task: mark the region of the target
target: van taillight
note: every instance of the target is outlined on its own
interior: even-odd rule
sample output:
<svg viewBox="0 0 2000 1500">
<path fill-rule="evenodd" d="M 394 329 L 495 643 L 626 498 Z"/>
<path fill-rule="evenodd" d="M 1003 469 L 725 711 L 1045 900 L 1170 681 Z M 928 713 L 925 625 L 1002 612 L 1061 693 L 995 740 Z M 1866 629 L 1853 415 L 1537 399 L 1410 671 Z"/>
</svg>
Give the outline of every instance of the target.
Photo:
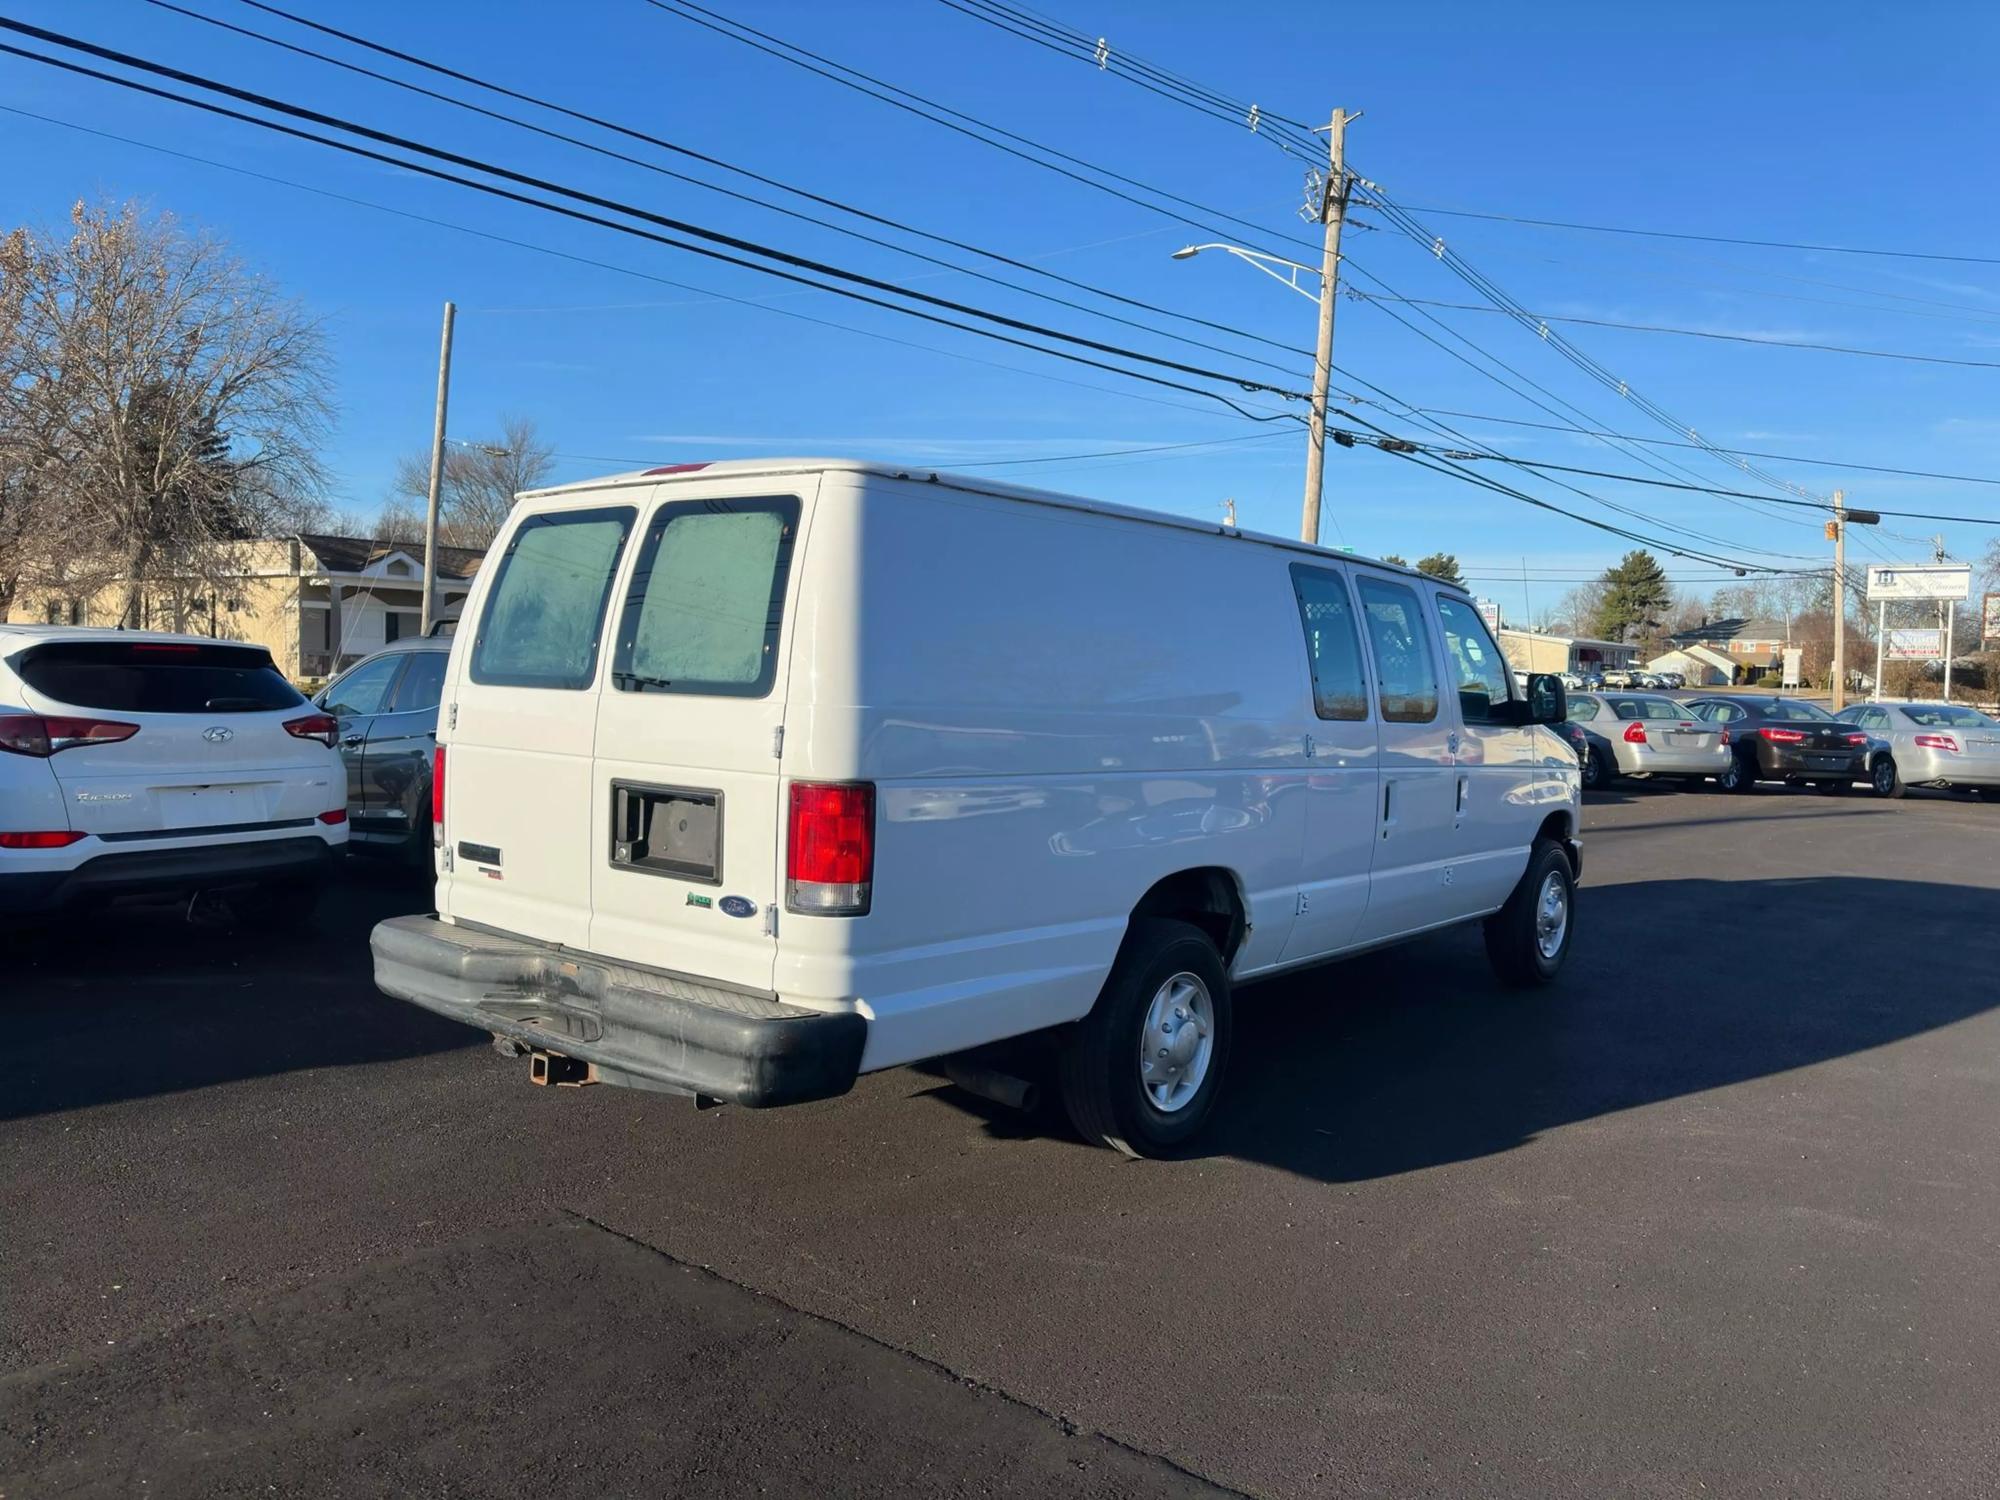
<svg viewBox="0 0 2000 1500">
<path fill-rule="evenodd" d="M 445 799 L 446 747 L 439 745 L 433 749 L 433 775 L 431 791 L 431 810 L 434 844 L 441 844 L 444 819 Z"/>
<path fill-rule="evenodd" d="M 870 783 L 793 783 L 790 788 L 787 866 L 787 908 L 796 913 L 826 915 L 862 915 L 870 909 L 874 850 L 875 789 Z"/>
</svg>

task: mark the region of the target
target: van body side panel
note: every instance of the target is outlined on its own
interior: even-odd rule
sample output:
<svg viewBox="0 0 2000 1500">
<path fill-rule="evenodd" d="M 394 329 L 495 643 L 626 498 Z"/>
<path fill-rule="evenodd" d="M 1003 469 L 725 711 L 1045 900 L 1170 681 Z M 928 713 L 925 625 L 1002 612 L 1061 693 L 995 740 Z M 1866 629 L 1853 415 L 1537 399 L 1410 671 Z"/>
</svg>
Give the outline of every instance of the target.
<svg viewBox="0 0 2000 1500">
<path fill-rule="evenodd" d="M 774 987 L 789 1004 L 825 1005 L 856 996 L 871 1020 L 863 1068 L 883 1067 L 1078 1018 L 1094 1003 L 1137 901 L 1156 882 L 1181 870 L 1217 866 L 1244 892 L 1250 930 L 1233 968 L 1246 975 L 1281 962 L 1296 906 L 1310 767 L 1304 741 L 1315 729 L 1296 604 L 1283 555 L 1267 547 L 904 481 L 829 474 L 815 520 L 813 582 L 833 616 L 832 579 L 853 570 L 850 622 L 797 636 L 784 770 L 787 778 L 868 779 L 878 786 L 873 910 L 849 920 L 784 913 Z"/>
</svg>

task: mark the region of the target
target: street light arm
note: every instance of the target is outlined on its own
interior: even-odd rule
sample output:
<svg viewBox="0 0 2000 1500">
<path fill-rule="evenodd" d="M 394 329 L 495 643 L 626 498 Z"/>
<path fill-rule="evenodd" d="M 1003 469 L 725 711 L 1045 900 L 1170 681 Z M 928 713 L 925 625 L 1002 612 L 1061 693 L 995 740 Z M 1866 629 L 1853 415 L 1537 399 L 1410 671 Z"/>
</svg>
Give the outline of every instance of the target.
<svg viewBox="0 0 2000 1500">
<path fill-rule="evenodd" d="M 1321 295 L 1301 285 L 1299 279 L 1301 273 L 1318 281 L 1323 279 L 1318 269 L 1292 260 L 1226 243 L 1213 243 L 1185 247 L 1173 253 L 1174 259 L 1187 259 L 1207 250 L 1223 251 L 1247 263 L 1317 304 Z"/>
</svg>

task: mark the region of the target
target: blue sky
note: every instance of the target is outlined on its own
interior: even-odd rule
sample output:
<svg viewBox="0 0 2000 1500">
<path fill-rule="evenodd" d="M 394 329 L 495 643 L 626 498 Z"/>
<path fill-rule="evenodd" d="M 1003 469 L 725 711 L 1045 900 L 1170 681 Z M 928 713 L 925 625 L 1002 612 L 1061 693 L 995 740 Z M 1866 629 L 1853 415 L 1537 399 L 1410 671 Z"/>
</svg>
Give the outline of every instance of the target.
<svg viewBox="0 0 2000 1500">
<path fill-rule="evenodd" d="M 476 440 L 508 412 L 533 416 L 561 453 L 561 480 L 655 462 L 779 452 L 867 455 L 940 466 L 1241 437 L 1261 430 L 1212 402 L 1048 360 L 2 57 L 0 103 L 638 273 L 604 269 L 3 113 L 0 222 L 56 222 L 77 196 L 137 197 L 227 235 L 243 255 L 326 320 L 337 365 L 336 498 L 361 513 L 380 504 L 395 457 L 427 442 L 440 303 L 460 305 L 451 431 Z M 1290 6 L 1043 0 L 1048 14 L 1156 64 L 1298 119 L 1358 108 L 1349 160 L 1403 202 L 1712 233 L 1983 255 L 2000 251 L 1990 162 L 2000 111 L 1990 77 L 2000 13 L 1982 5 Z M 633 0 L 556 9 L 530 2 L 327 5 L 296 7 L 382 42 L 631 125 L 835 198 L 1138 297 L 1309 350 L 1312 306 L 1226 257 L 1168 258 L 1199 232 L 955 136 Z M 1434 218 L 1452 247 L 1535 311 L 2000 361 L 2000 267 L 1681 243 Z M 1300 164 L 1260 139 L 981 25 L 935 0 L 722 0 L 725 13 L 997 124 L 1286 235 L 1299 236 Z M 1302 384 L 1311 362 L 1227 336 L 1219 355 L 1054 306 L 243 40 L 134 0 L 13 0 L 8 14 L 888 279 L 1163 355 Z M 1664 409 L 1723 446 L 1962 473 L 2000 474 L 2000 373 L 1574 326 L 1568 337 Z M 1331 450 L 1323 540 L 1374 553 L 1450 550 L 1513 612 L 1525 557 L 1536 609 L 1625 550 L 1625 542 L 1374 452 Z M 1305 442 L 1299 434 L 1169 454 L 991 468 L 994 476 L 1216 518 L 1230 496 L 1245 527 L 1295 531 Z M 1335 362 L 1419 406 L 1536 422 L 1557 420 L 1415 336 L 1377 306 L 1341 301 Z M 1824 557 L 1818 517 L 1591 479 L 1575 483 L 1653 519 L 1639 522 L 1505 468 L 1497 475 L 1564 506 L 1650 532 L 1662 518 L 1721 538 L 1710 550 L 1782 564 Z M 1434 315 L 1613 431 L 1672 436 L 1503 317 L 1441 310 Z M 1772 473 L 1856 504 L 2000 516 L 1996 490 L 1769 461 Z M 1411 296 L 1466 302 L 1468 289 L 1420 248 L 1363 211 L 1346 247 L 1357 269 Z M 1520 456 L 1642 474 L 1631 456 L 1575 435 L 1454 416 L 1470 438 Z M 1976 558 L 1993 531 L 1909 521 L 1888 528 Z M 231 0 L 185 0 L 190 8 L 304 42 L 311 36 Z M 1710 483 L 1758 488 L 1705 454 L 1660 449 Z M 1674 573 L 1706 589 L 1713 565 L 1677 562 Z M 1880 552 L 1911 557 L 1911 544 L 1877 535 Z M 1247 363 L 1266 353 L 1292 376 Z"/>
</svg>

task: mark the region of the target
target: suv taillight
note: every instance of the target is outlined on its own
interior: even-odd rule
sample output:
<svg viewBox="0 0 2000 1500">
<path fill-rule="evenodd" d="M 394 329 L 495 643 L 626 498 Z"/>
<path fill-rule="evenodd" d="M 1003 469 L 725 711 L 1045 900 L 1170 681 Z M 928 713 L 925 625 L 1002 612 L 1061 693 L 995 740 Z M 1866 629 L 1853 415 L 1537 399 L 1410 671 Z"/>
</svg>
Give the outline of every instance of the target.
<svg viewBox="0 0 2000 1500">
<path fill-rule="evenodd" d="M 93 745 L 121 742 L 139 733 L 139 725 L 85 718 L 23 714 L 19 715 L 0 715 L 0 751 L 45 758 L 65 750 Z"/>
<path fill-rule="evenodd" d="M 434 845 L 442 845 L 445 801 L 446 749 L 440 744 L 434 748 L 431 796 L 431 812 Z"/>
<path fill-rule="evenodd" d="M 866 914 L 870 909 L 874 852 L 875 787 L 868 783 L 793 783 L 790 788 L 787 857 L 787 908 L 795 913 L 845 916 Z"/>
<path fill-rule="evenodd" d="M 0 848 L 24 850 L 48 850 L 68 847 L 88 836 L 83 832 L 70 830 L 50 831 L 0 832 Z"/>
<path fill-rule="evenodd" d="M 283 722 L 283 728 L 294 737 L 316 740 L 331 749 L 336 743 L 338 732 L 338 721 L 329 715 L 315 714 Z"/>
<path fill-rule="evenodd" d="M 1955 737 L 1947 734 L 1919 734 L 1914 737 L 1914 743 L 1916 747 L 1940 750 L 1952 753 L 1959 753 L 1960 747 Z"/>
<path fill-rule="evenodd" d="M 1628 724 L 1622 736 L 1625 742 L 1635 744 L 1647 744 L 1647 735 L 1643 723 L 1635 721 Z"/>
</svg>

